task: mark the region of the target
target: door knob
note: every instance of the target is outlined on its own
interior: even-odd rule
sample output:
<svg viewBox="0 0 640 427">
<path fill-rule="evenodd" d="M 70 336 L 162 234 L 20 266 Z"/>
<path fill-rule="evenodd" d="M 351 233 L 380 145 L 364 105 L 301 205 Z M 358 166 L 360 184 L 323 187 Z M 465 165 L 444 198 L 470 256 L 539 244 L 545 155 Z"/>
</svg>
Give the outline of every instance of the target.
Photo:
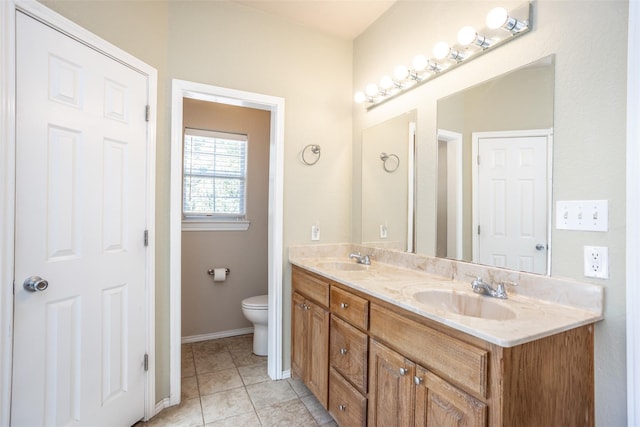
<svg viewBox="0 0 640 427">
<path fill-rule="evenodd" d="M 48 282 L 40 277 L 38 276 L 31 276 L 24 281 L 23 285 L 24 289 L 30 292 L 40 292 L 46 290 L 48 286 Z"/>
<path fill-rule="evenodd" d="M 546 245 L 542 244 L 536 244 L 535 249 L 539 251 L 541 251 L 545 249 L 546 249 Z"/>
</svg>

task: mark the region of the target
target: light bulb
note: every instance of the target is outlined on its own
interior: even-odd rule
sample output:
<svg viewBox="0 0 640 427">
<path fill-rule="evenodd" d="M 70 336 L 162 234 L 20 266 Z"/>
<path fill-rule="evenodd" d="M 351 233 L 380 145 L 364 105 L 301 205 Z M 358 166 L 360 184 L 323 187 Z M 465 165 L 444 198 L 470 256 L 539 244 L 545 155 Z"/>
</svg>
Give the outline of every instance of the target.
<svg viewBox="0 0 640 427">
<path fill-rule="evenodd" d="M 476 40 L 477 34 L 476 30 L 470 26 L 466 26 L 459 30 L 457 37 L 459 44 L 463 46 L 467 46 L 471 44 Z"/>
<path fill-rule="evenodd" d="M 407 67 L 403 65 L 400 65 L 395 68 L 394 72 L 394 76 L 396 80 L 401 81 L 405 79 L 409 76 L 409 71 Z"/>
<path fill-rule="evenodd" d="M 450 51 L 450 49 L 449 45 L 445 42 L 439 42 L 434 45 L 433 50 L 434 57 L 437 59 L 443 59 L 447 57 Z"/>
<path fill-rule="evenodd" d="M 426 56 L 422 55 L 418 55 L 413 58 L 412 65 L 414 70 L 419 72 L 425 70 L 428 65 L 428 60 Z"/>
<path fill-rule="evenodd" d="M 382 77 L 380 81 L 380 86 L 383 90 L 387 90 L 392 88 L 394 85 L 394 83 L 391 77 L 387 75 L 386 75 Z"/>
<path fill-rule="evenodd" d="M 378 86 L 374 83 L 371 83 L 366 86 L 365 91 L 366 95 L 370 96 L 371 97 L 376 96 L 379 92 Z"/>
<path fill-rule="evenodd" d="M 366 95 L 362 92 L 360 91 L 356 93 L 354 97 L 355 102 L 359 104 L 364 102 L 366 99 Z"/>
<path fill-rule="evenodd" d="M 508 16 L 507 10 L 501 7 L 496 7 L 489 12 L 486 18 L 486 24 L 488 28 L 492 29 L 496 29 L 501 27 L 507 22 Z"/>
</svg>

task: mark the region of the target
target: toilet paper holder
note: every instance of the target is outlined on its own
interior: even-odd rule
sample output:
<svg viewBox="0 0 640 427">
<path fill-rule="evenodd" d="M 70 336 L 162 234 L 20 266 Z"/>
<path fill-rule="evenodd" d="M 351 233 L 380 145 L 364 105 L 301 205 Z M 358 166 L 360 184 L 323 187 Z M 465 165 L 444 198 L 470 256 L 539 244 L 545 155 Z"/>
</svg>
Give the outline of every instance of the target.
<svg viewBox="0 0 640 427">
<path fill-rule="evenodd" d="M 208 275 L 213 276 L 215 273 L 215 269 L 213 268 L 211 268 L 207 270 Z M 230 274 L 230 270 L 229 268 L 225 268 L 226 275 L 228 275 Z"/>
</svg>

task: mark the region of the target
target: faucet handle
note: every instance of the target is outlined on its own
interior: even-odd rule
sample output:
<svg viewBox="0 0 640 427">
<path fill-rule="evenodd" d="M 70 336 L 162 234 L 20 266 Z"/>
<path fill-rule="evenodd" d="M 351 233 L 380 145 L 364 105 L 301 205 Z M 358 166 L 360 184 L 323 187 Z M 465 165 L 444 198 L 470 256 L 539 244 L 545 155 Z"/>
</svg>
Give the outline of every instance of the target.
<svg viewBox="0 0 640 427">
<path fill-rule="evenodd" d="M 505 299 L 508 297 L 505 289 L 505 285 L 518 286 L 517 282 L 506 280 L 502 280 L 504 281 L 500 281 L 497 285 L 496 292 L 496 297 L 500 298 Z"/>
<path fill-rule="evenodd" d="M 514 281 L 507 280 L 503 280 L 498 283 L 498 286 L 502 285 L 504 288 L 504 285 L 517 286 L 518 286 L 518 283 Z"/>
</svg>

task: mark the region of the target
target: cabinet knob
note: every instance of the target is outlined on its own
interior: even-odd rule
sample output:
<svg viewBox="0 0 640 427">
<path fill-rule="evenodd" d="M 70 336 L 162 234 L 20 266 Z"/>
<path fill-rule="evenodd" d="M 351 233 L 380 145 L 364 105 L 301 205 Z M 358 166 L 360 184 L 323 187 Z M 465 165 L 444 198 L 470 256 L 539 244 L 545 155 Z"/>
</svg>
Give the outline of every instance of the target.
<svg viewBox="0 0 640 427">
<path fill-rule="evenodd" d="M 309 306 L 306 304 L 304 303 L 300 305 L 301 309 L 306 311 L 309 310 Z"/>
<path fill-rule="evenodd" d="M 414 376 L 414 383 L 415 385 L 419 385 L 423 383 L 423 378 L 417 377 L 419 376 Z"/>
<path fill-rule="evenodd" d="M 348 308 L 348 304 L 343 302 L 344 303 L 340 303 L 340 307 L 344 309 Z"/>
<path fill-rule="evenodd" d="M 341 411 L 345 411 L 346 409 L 346 405 L 342 404 L 341 403 L 338 407 L 339 410 Z"/>
<path fill-rule="evenodd" d="M 401 367 L 399 370 L 400 375 L 403 376 L 407 374 L 408 373 L 408 369 L 404 368 Z"/>
<path fill-rule="evenodd" d="M 340 350 L 340 354 L 345 355 L 346 355 L 348 350 L 346 349 L 348 348 L 341 348 Z"/>
</svg>

